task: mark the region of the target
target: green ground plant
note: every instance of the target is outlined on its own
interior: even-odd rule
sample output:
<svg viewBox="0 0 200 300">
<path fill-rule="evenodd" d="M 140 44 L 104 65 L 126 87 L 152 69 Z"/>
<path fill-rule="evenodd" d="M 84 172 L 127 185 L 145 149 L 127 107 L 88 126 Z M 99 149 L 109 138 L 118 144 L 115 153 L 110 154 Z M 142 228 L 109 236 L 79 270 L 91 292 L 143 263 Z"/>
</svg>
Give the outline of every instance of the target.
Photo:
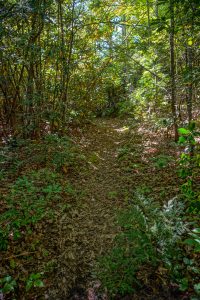
<svg viewBox="0 0 200 300">
<path fill-rule="evenodd" d="M 34 225 L 45 217 L 49 216 L 52 203 L 58 202 L 61 198 L 61 194 L 63 190 L 60 181 L 59 174 L 45 168 L 36 171 L 32 171 L 23 176 L 18 177 L 14 183 L 10 185 L 8 193 L 4 196 L 5 208 L 0 217 L 0 240 L 1 250 L 6 250 L 8 245 L 9 240 L 15 240 L 21 237 L 25 233 L 31 233 Z"/>
<path fill-rule="evenodd" d="M 184 198 L 187 202 L 189 212 L 194 214 L 200 211 L 200 197 L 199 188 L 198 184 L 196 189 L 195 186 L 195 182 L 197 182 L 196 177 L 198 176 L 198 172 L 200 164 L 200 149 L 199 145 L 196 140 L 200 135 L 200 132 L 196 128 L 195 122 L 193 122 L 186 128 L 180 128 L 179 131 L 180 134 L 179 143 L 184 146 L 184 150 L 181 155 L 179 163 L 179 174 L 180 178 L 184 181 L 181 187 L 181 191 Z"/>
<path fill-rule="evenodd" d="M 132 292 L 139 287 L 144 286 L 145 276 L 142 279 L 139 274 L 143 267 L 148 266 L 155 272 L 161 265 L 171 277 L 181 277 L 181 266 L 178 264 L 181 256 L 180 242 L 183 235 L 188 229 L 182 218 L 184 207 L 183 203 L 178 201 L 178 199 L 171 199 L 164 207 L 138 193 L 132 200 L 132 204 L 118 216 L 118 224 L 121 228 L 121 233 L 117 235 L 115 242 L 115 246 L 109 254 L 100 259 L 98 274 L 104 286 L 106 286 L 111 296 L 118 294 L 124 295 Z"/>
<path fill-rule="evenodd" d="M 173 159 L 171 156 L 167 155 L 159 155 L 151 159 L 153 162 L 156 168 L 164 168 L 170 164 Z"/>
<path fill-rule="evenodd" d="M 179 163 L 179 175 L 183 182 L 181 186 L 181 191 L 183 198 L 186 204 L 187 210 L 185 217 L 189 220 L 191 225 L 190 230 L 187 238 L 182 242 L 187 246 L 185 249 L 187 255 L 192 257 L 193 267 L 195 264 L 195 273 L 192 279 L 190 273 L 185 279 L 184 289 L 186 290 L 193 289 L 194 293 L 199 297 L 200 293 L 200 266 L 198 260 L 200 252 L 200 226 L 199 222 L 200 208 L 200 187 L 196 184 L 198 176 L 198 172 L 200 164 L 199 144 L 197 143 L 196 138 L 200 136 L 200 132 L 196 128 L 195 122 L 191 122 L 187 128 L 180 128 L 179 131 L 180 134 L 179 143 L 185 147 L 185 151 L 181 155 Z"/>
<path fill-rule="evenodd" d="M 34 273 L 30 274 L 30 275 L 26 281 L 26 291 L 28 291 L 32 288 L 35 287 L 39 288 L 38 287 L 40 288 L 45 286 L 44 285 L 42 278 L 42 274 L 40 273 Z"/>
<path fill-rule="evenodd" d="M 11 276 L 8 275 L 6 276 L 1 279 L 0 280 L 0 295 L 1 293 L 4 294 L 8 294 L 12 292 L 14 292 L 15 288 L 17 287 L 17 283 L 16 282 Z"/>
</svg>

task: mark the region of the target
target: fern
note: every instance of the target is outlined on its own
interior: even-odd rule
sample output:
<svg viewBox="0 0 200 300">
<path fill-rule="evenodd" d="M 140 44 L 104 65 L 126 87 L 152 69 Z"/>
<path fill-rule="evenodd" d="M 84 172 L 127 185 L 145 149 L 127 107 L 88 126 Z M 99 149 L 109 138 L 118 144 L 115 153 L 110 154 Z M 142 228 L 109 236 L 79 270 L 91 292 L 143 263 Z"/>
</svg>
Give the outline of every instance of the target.
<svg viewBox="0 0 200 300">
<path fill-rule="evenodd" d="M 115 246 L 109 254 L 100 259 L 99 266 L 99 276 L 104 286 L 107 287 L 111 295 L 115 295 L 116 293 L 125 294 L 134 291 L 135 288 L 141 285 L 141 280 L 139 280 L 137 275 L 143 266 L 150 266 L 155 270 L 159 265 L 163 265 L 173 273 L 174 259 L 178 257 L 180 250 L 177 245 L 180 241 L 183 234 L 187 229 L 183 222 L 181 217 L 183 213 L 184 207 L 176 198 L 172 199 L 163 207 L 150 199 L 145 198 L 142 194 L 136 194 L 131 204 L 125 211 L 121 212 L 118 218 L 118 224 L 122 230 L 117 236 L 115 242 Z"/>
</svg>

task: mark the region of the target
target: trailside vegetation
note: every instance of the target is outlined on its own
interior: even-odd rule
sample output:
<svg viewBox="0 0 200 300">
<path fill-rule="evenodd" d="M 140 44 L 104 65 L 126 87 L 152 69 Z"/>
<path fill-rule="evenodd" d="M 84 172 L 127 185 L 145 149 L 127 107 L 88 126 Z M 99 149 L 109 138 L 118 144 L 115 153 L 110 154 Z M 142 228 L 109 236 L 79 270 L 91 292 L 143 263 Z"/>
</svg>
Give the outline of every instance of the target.
<svg viewBox="0 0 200 300">
<path fill-rule="evenodd" d="M 200 296 L 200 133 L 199 97 L 200 87 L 200 0 L 7 0 L 0 2 L 0 178 L 0 252 L 1 256 L 0 279 L 0 299 L 71 299 L 186 299 L 197 300 Z"/>
</svg>

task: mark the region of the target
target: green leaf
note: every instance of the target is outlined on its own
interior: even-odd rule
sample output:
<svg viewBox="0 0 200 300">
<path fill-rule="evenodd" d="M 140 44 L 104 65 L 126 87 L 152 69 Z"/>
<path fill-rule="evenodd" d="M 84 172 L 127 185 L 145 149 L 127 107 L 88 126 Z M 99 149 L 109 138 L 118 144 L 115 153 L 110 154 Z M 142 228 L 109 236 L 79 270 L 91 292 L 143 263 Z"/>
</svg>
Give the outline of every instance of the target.
<svg viewBox="0 0 200 300">
<path fill-rule="evenodd" d="M 189 38 L 188 41 L 188 45 L 191 46 L 193 45 L 193 41 L 192 38 Z"/>
<path fill-rule="evenodd" d="M 194 122 L 190 122 L 188 128 L 191 132 L 192 131 L 195 129 L 196 125 L 196 123 Z"/>
<path fill-rule="evenodd" d="M 183 278 L 182 280 L 181 278 L 180 286 L 179 286 L 181 291 L 186 291 L 188 288 L 188 279 L 187 278 Z"/>
<path fill-rule="evenodd" d="M 26 283 L 26 291 L 28 291 L 32 288 L 33 284 L 33 281 L 32 280 L 28 280 Z"/>
<path fill-rule="evenodd" d="M 183 128 L 179 128 L 178 130 L 180 134 L 186 135 L 190 134 L 190 130 Z"/>
<path fill-rule="evenodd" d="M 12 281 L 12 277 L 8 275 L 9 276 L 7 276 L 3 278 L 3 282 L 7 282 L 8 283 Z"/>
<path fill-rule="evenodd" d="M 186 139 L 186 138 L 182 136 L 180 137 L 179 138 L 179 143 L 185 143 Z"/>
<path fill-rule="evenodd" d="M 34 287 L 44 287 L 44 285 L 43 281 L 38 279 L 38 281 L 37 279 L 34 283 Z"/>
<path fill-rule="evenodd" d="M 200 238 L 196 239 L 195 240 L 199 245 L 200 243 Z"/>
<path fill-rule="evenodd" d="M 31 280 L 35 280 L 40 278 L 41 276 L 41 274 L 39 273 L 32 273 L 29 278 Z"/>
<path fill-rule="evenodd" d="M 184 244 L 191 245 L 189 246 L 194 246 L 196 243 L 194 239 L 186 239 L 185 241 L 184 239 Z"/>
<path fill-rule="evenodd" d="M 14 291 L 14 289 L 17 285 L 15 280 L 11 280 L 13 281 L 6 282 L 3 288 L 3 292 L 6 293 L 10 293 L 8 292 Z"/>
<path fill-rule="evenodd" d="M 200 252 L 200 245 L 196 245 L 194 249 L 195 252 Z"/>
<path fill-rule="evenodd" d="M 197 294 L 200 294 L 200 283 L 196 284 L 195 283 L 194 288 Z"/>
<path fill-rule="evenodd" d="M 195 233 L 200 233 L 200 228 L 196 228 L 191 231 Z"/>
</svg>

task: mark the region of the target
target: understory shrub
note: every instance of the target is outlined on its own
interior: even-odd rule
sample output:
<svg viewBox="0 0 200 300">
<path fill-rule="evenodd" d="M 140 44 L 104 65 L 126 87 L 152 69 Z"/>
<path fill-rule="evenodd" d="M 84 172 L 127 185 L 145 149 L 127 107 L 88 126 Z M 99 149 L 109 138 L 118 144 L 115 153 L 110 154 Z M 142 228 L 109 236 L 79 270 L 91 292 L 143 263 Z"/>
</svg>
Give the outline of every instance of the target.
<svg viewBox="0 0 200 300">
<path fill-rule="evenodd" d="M 126 210 L 121 212 L 118 218 L 118 224 L 122 231 L 116 236 L 115 245 L 111 252 L 107 255 L 101 258 L 98 265 L 98 275 L 103 284 L 108 290 L 111 296 L 118 294 L 126 294 L 132 292 L 137 288 L 143 285 L 145 280 L 145 273 L 143 278 L 139 274 L 144 266 L 149 267 L 155 271 L 161 267 L 173 277 L 177 278 L 178 276 L 181 278 L 179 262 L 181 258 L 182 252 L 180 247 L 180 243 L 183 235 L 187 230 L 187 224 L 182 219 L 184 208 L 184 204 L 175 198 L 170 200 L 164 207 L 138 193 L 133 199 L 131 204 Z"/>
<path fill-rule="evenodd" d="M 10 143 L 4 147 L 0 153 L 0 164 L 2 168 L 2 176 L 8 173 L 12 175 L 21 173 L 25 169 L 29 166 L 29 169 L 44 168 L 48 168 L 54 171 L 67 173 L 67 169 L 76 169 L 78 165 L 80 167 L 84 159 L 84 156 L 80 154 L 78 148 L 68 136 L 60 136 L 57 134 L 47 134 L 40 140 L 28 140 L 16 139 L 14 145 L 10 147 Z"/>
<path fill-rule="evenodd" d="M 185 148 L 180 157 L 179 164 L 179 174 L 180 178 L 184 181 L 181 187 L 181 192 L 183 197 L 187 204 L 188 212 L 194 215 L 196 214 L 199 215 L 200 209 L 200 191 L 199 178 L 200 156 L 200 144 L 196 141 L 200 136 L 200 132 L 197 131 L 195 122 L 193 122 L 186 128 L 179 128 L 179 132 L 181 136 L 179 138 L 179 143 L 185 147 Z"/>
<path fill-rule="evenodd" d="M 200 156 L 200 146 L 199 142 L 200 132 L 196 127 L 196 122 L 192 122 L 185 128 L 179 128 L 179 144 L 185 147 L 180 157 L 179 164 L 179 175 L 182 181 L 182 184 L 180 188 L 180 192 L 184 201 L 186 206 L 186 210 L 185 217 L 190 223 L 190 230 L 188 234 L 186 239 L 182 241 L 186 245 L 185 250 L 186 254 L 190 257 L 187 267 L 189 266 L 189 272 L 187 272 L 187 276 L 184 277 L 184 283 L 181 289 L 188 290 L 193 290 L 196 296 L 192 299 L 199 299 L 200 295 L 200 191 L 199 178 Z M 191 275 L 191 269 L 193 272 Z"/>
<path fill-rule="evenodd" d="M 54 202 L 58 201 L 61 197 L 63 190 L 58 174 L 46 168 L 35 171 L 32 171 L 23 176 L 18 177 L 14 183 L 10 185 L 8 193 L 3 197 L 4 205 L 3 204 L 4 209 L 0 216 L 0 250 L 6 250 L 8 245 L 8 240 L 15 240 L 19 238 L 26 232 L 30 232 L 33 225 L 38 222 L 44 217 L 49 215 L 50 211 L 50 207 L 49 204 L 53 205 Z"/>
<path fill-rule="evenodd" d="M 47 134 L 44 138 L 40 143 L 33 143 L 27 147 L 26 154 L 26 158 L 27 156 L 30 162 L 30 156 L 32 162 L 38 162 L 36 163 L 42 165 L 45 167 L 51 168 L 55 171 L 62 171 L 62 167 L 63 168 L 69 167 L 74 165 L 78 158 L 78 153 L 76 148 L 73 144 L 70 138 L 66 136 L 62 137 L 56 134 Z"/>
</svg>

